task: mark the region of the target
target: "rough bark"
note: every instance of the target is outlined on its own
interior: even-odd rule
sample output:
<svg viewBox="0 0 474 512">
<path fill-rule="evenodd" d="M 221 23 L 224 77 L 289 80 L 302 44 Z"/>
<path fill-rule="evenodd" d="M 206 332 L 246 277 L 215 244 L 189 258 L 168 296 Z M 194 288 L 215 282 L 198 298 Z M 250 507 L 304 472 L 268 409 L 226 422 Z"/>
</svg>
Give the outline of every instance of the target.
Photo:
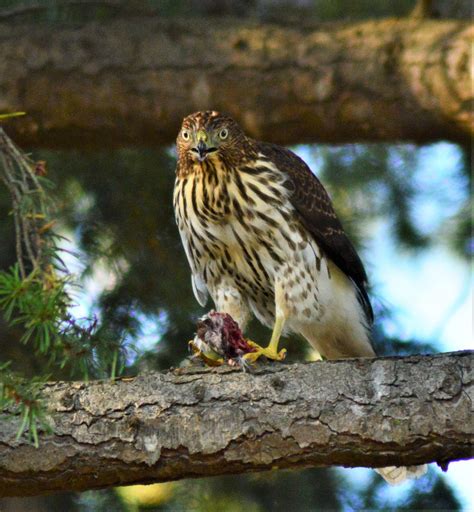
<svg viewBox="0 0 474 512">
<path fill-rule="evenodd" d="M 17 421 L 3 421 L 0 430 L 0 496 L 26 496 L 62 490 L 83 490 L 110 486 L 284 468 L 337 465 L 371 467 L 432 462 L 442 463 L 472 457 L 473 424 L 471 413 L 473 389 L 473 351 L 438 355 L 351 360 L 302 364 L 260 366 L 251 374 L 226 367 L 215 369 L 189 368 L 145 375 L 113 382 L 69 383 L 50 383 L 44 390 L 52 415 L 54 434 L 42 434 L 38 450 L 23 440 L 15 441 Z"/>
<path fill-rule="evenodd" d="M 335 143 L 362 141 L 401 141 L 428 142 L 443 138 L 467 144 L 473 132 L 471 72 L 469 66 L 473 27 L 466 20 L 437 21 L 412 19 L 322 24 L 315 26 L 284 26 L 229 19 L 191 19 L 184 21 L 133 18 L 73 27 L 0 23 L 0 111 L 26 110 L 29 117 L 8 122 L 8 132 L 20 145 L 58 147 L 168 144 L 174 140 L 183 116 L 198 109 L 221 109 L 234 115 L 251 135 L 266 140 L 288 144 L 319 141 Z"/>
</svg>

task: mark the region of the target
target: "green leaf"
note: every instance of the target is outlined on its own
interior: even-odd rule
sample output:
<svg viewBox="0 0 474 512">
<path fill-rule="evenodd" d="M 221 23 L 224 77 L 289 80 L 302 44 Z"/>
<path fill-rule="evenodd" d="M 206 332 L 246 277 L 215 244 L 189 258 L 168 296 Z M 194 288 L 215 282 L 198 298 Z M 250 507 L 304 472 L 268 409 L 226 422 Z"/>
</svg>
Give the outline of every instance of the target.
<svg viewBox="0 0 474 512">
<path fill-rule="evenodd" d="M 36 418 L 34 413 L 33 410 L 30 419 L 29 426 L 30 432 L 33 438 L 33 443 L 36 449 L 37 448 L 39 447 L 38 432 L 37 434 Z"/>
<path fill-rule="evenodd" d="M 0 120 L 9 119 L 15 117 L 23 116 L 26 115 L 26 112 L 13 112 L 15 113 L 0 114 Z"/>
<path fill-rule="evenodd" d="M 30 407 L 28 406 L 24 406 L 24 408 L 22 416 L 22 422 L 15 438 L 15 441 L 18 441 L 23 433 L 29 421 L 29 417 Z"/>
</svg>

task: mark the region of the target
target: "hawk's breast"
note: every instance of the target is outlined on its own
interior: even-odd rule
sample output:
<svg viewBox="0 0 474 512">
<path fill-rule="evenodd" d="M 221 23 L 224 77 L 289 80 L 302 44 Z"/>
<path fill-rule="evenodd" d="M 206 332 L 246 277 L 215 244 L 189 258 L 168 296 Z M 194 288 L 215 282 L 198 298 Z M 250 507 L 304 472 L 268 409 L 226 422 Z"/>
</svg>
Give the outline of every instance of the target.
<svg viewBox="0 0 474 512">
<path fill-rule="evenodd" d="M 224 168 L 217 165 L 205 172 L 195 173 L 187 178 L 177 181 L 175 192 L 175 206 L 178 225 L 196 283 L 203 283 L 214 298 L 219 287 L 230 282 L 246 297 L 257 316 L 266 323 L 271 323 L 274 313 L 274 297 L 275 279 L 286 280 L 288 298 L 294 294 L 294 301 L 307 302 L 311 291 L 311 299 L 314 303 L 314 280 L 317 268 L 322 266 L 319 250 L 300 222 L 289 200 L 287 188 L 283 184 L 286 177 L 270 162 L 263 158 L 237 168 Z M 308 303 L 302 310 L 310 308 Z"/>
</svg>

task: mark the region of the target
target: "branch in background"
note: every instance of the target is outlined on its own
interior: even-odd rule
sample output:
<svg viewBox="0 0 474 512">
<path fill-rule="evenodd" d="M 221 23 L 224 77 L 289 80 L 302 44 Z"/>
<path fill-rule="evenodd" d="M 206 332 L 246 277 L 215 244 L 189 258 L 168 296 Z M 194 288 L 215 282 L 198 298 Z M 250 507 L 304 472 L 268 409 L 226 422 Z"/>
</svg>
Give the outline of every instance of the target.
<svg viewBox="0 0 474 512">
<path fill-rule="evenodd" d="M 469 66 L 473 28 L 468 22 L 459 20 L 440 21 L 408 19 L 392 19 L 351 23 L 330 23 L 297 27 L 228 19 L 161 20 L 155 15 L 68 27 L 37 24 L 0 24 L 0 87 L 2 91 L 1 108 L 27 110 L 30 117 L 12 122 L 10 134 L 23 145 L 67 148 L 87 145 L 100 148 L 113 146 L 169 144 L 174 140 L 183 116 L 199 109 L 219 109 L 230 113 L 241 122 L 248 133 L 260 139 L 287 144 L 320 141 L 334 143 L 365 141 L 413 141 L 422 143 L 443 139 L 467 144 L 473 132 L 471 103 L 473 96 Z"/>
<path fill-rule="evenodd" d="M 186 368 L 163 373 L 154 373 L 112 382 L 52 383 L 44 387 L 43 394 L 48 400 L 55 434 L 40 435 L 41 448 L 37 450 L 22 440 L 16 441 L 17 422 L 2 423 L 0 430 L 0 496 L 22 496 L 69 490 L 81 491 L 111 486 L 285 468 L 338 465 L 375 467 L 437 462 L 445 468 L 450 461 L 472 457 L 473 426 L 471 414 L 474 351 L 438 355 L 366 359 L 259 367 L 251 374 L 226 367 L 216 369 Z"/>
</svg>

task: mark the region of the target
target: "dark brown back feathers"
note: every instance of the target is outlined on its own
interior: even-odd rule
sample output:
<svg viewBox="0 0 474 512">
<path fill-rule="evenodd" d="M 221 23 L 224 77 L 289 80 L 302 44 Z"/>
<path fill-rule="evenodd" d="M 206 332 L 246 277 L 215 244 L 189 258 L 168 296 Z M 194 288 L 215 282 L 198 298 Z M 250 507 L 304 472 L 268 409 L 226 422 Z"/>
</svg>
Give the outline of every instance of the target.
<svg viewBox="0 0 474 512">
<path fill-rule="evenodd" d="M 273 144 L 258 142 L 259 151 L 275 164 L 277 168 L 284 172 L 288 178 L 285 184 L 291 193 L 290 199 L 306 229 L 312 234 L 319 246 L 325 253 L 355 284 L 359 291 L 361 300 L 369 320 L 373 322 L 373 313 L 366 290 L 367 282 L 367 276 L 363 265 L 354 247 L 345 232 L 333 208 L 331 200 L 325 189 L 319 180 L 311 171 L 304 161 L 291 151 Z"/>
</svg>

